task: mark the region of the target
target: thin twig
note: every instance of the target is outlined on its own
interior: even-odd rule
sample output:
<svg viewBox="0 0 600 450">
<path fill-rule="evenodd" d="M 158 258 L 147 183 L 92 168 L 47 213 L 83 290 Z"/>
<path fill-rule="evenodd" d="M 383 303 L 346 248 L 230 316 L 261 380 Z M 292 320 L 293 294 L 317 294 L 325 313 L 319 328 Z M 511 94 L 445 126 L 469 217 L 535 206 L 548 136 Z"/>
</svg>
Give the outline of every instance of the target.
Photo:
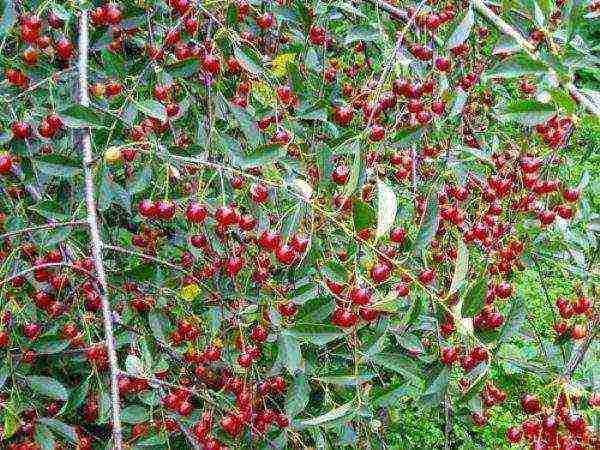
<svg viewBox="0 0 600 450">
<path fill-rule="evenodd" d="M 115 450 L 123 450 L 123 445 L 118 378 L 119 371 L 112 322 L 112 314 L 108 296 L 108 287 L 102 253 L 102 244 L 98 224 L 94 194 L 95 193 L 93 167 L 94 161 L 92 150 L 91 132 L 88 126 L 82 129 L 82 144 L 84 165 L 85 195 L 91 244 L 92 256 L 96 270 L 99 283 L 106 345 L 109 363 L 112 418 L 112 437 Z M 79 19 L 79 59 L 78 63 L 79 85 L 79 104 L 86 108 L 90 106 L 88 87 L 89 18 L 83 0 L 80 1 L 82 8 Z"/>
<path fill-rule="evenodd" d="M 79 220 L 81 221 L 55 222 L 51 222 L 46 224 L 34 226 L 10 232 L 0 235 L 0 240 L 1 240 L 18 235 L 40 230 L 49 229 L 53 229 L 61 227 L 71 227 L 85 225 L 87 224 L 87 221 Z"/>
</svg>

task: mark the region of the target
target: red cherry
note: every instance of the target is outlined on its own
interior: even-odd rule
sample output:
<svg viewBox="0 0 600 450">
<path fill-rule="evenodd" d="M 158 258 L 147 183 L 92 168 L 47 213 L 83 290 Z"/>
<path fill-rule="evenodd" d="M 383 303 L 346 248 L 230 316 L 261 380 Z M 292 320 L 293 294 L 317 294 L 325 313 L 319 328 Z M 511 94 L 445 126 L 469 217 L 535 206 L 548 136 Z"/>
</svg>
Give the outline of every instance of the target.
<svg viewBox="0 0 600 450">
<path fill-rule="evenodd" d="M 348 126 L 352 120 L 354 113 L 352 108 L 346 106 L 342 106 L 334 109 L 333 118 L 336 123 L 341 126 Z"/>
<path fill-rule="evenodd" d="M 265 342 L 268 336 L 268 333 L 267 329 L 260 325 L 253 327 L 250 336 L 253 341 L 259 343 Z"/>
<path fill-rule="evenodd" d="M 9 174 L 12 168 L 13 164 L 13 160 L 12 156 L 8 153 L 0 153 L 0 175 L 4 175 Z"/>
<path fill-rule="evenodd" d="M 522 429 L 519 427 L 514 426 L 507 429 L 506 436 L 507 440 L 511 443 L 517 443 L 522 439 L 523 433 Z"/>
<path fill-rule="evenodd" d="M 169 200 L 165 200 L 157 202 L 157 215 L 160 219 L 165 220 L 169 220 L 173 218 L 176 212 L 176 208 L 175 203 Z"/>
<path fill-rule="evenodd" d="M 274 231 L 269 230 L 265 230 L 259 237 L 259 245 L 264 249 L 273 251 L 279 248 L 281 239 L 280 234 Z"/>
<path fill-rule="evenodd" d="M 268 189 L 264 184 L 260 183 L 254 183 L 250 188 L 250 196 L 253 202 L 257 203 L 261 203 L 265 202 L 268 198 Z"/>
<path fill-rule="evenodd" d="M 525 413 L 530 414 L 534 414 L 540 411 L 541 407 L 538 399 L 535 395 L 529 394 L 524 394 L 521 399 L 521 406 Z"/>
<path fill-rule="evenodd" d="M 219 72 L 220 68 L 220 61 L 218 57 L 212 54 L 207 54 L 202 61 L 202 68 L 207 72 L 213 75 L 215 75 Z"/>
<path fill-rule="evenodd" d="M 139 213 L 143 216 L 147 218 L 153 218 L 157 217 L 158 213 L 158 207 L 157 203 L 149 199 L 144 199 L 139 203 L 138 208 Z"/>
<path fill-rule="evenodd" d="M 451 67 L 450 61 L 446 58 L 441 57 L 436 59 L 435 64 L 436 69 L 442 72 L 446 72 L 450 71 Z"/>
<path fill-rule="evenodd" d="M 28 139 L 31 135 L 31 126 L 26 122 L 22 121 L 18 121 L 11 124 L 11 130 L 16 139 Z"/>
<path fill-rule="evenodd" d="M 377 283 L 381 283 L 386 281 L 389 277 L 391 273 L 390 267 L 386 264 L 378 263 L 371 268 L 370 274 L 372 279 Z"/>
<path fill-rule="evenodd" d="M 289 265 L 293 264 L 297 257 L 297 253 L 293 246 L 285 244 L 281 246 L 276 250 L 276 257 L 282 264 Z"/>
<path fill-rule="evenodd" d="M 215 218 L 218 223 L 222 226 L 228 226 L 233 224 L 237 222 L 238 216 L 236 212 L 232 207 L 225 205 L 226 206 L 221 206 L 216 209 L 215 214 Z"/>
<path fill-rule="evenodd" d="M 269 12 L 265 12 L 256 18 L 256 22 L 258 27 L 264 30 L 270 28 L 274 23 L 274 18 L 273 14 Z"/>
<path fill-rule="evenodd" d="M 202 204 L 195 202 L 191 202 L 193 203 L 188 204 L 186 211 L 186 219 L 191 222 L 196 223 L 203 223 L 207 217 L 208 213 L 206 207 Z"/>
<path fill-rule="evenodd" d="M 563 197 L 565 201 L 572 202 L 576 202 L 579 198 L 581 193 L 580 189 L 576 188 L 567 188 L 563 193 Z"/>
<path fill-rule="evenodd" d="M 342 165 L 338 165 L 333 171 L 331 177 L 333 182 L 334 182 L 339 185 L 343 185 L 347 183 L 350 174 L 350 170 L 348 166 Z"/>
<path fill-rule="evenodd" d="M 106 22 L 109 24 L 114 25 L 118 24 L 122 18 L 122 12 L 119 6 L 111 3 L 104 6 L 105 12 Z"/>
<path fill-rule="evenodd" d="M 441 362 L 446 365 L 451 365 L 455 362 L 457 361 L 459 355 L 458 354 L 458 350 L 454 347 L 445 347 L 441 349 Z"/>
<path fill-rule="evenodd" d="M 56 52 L 58 57 L 63 60 L 68 61 L 73 55 L 74 46 L 67 38 L 63 36 L 56 42 L 55 46 Z"/>
</svg>

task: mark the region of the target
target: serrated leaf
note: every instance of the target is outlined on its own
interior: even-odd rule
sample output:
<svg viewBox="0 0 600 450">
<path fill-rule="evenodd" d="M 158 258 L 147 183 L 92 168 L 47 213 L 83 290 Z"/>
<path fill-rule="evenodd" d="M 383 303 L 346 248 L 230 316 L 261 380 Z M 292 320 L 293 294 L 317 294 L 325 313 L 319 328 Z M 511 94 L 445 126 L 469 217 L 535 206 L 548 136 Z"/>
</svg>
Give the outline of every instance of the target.
<svg viewBox="0 0 600 450">
<path fill-rule="evenodd" d="M 16 20 L 15 0 L 4 0 L 4 7 L 1 20 L 0 21 L 0 36 L 5 36 L 9 33 L 13 26 Z"/>
<path fill-rule="evenodd" d="M 92 107 L 85 107 L 81 105 L 74 104 L 59 112 L 65 126 L 72 128 L 90 127 L 99 129 L 109 127 L 105 124 L 110 120 L 111 116 L 104 112 Z"/>
<path fill-rule="evenodd" d="M 173 78 L 186 77 L 192 76 L 198 72 L 200 65 L 199 59 L 195 58 L 189 58 L 182 61 L 178 61 L 178 62 L 171 65 L 166 68 L 167 71 Z"/>
<path fill-rule="evenodd" d="M 295 376 L 301 369 L 301 364 L 302 360 L 300 344 L 295 336 L 289 332 L 285 331 L 279 336 L 278 343 L 279 352 L 282 357 L 284 365 L 287 369 L 291 376 Z"/>
<path fill-rule="evenodd" d="M 81 162 L 59 154 L 51 154 L 49 155 L 44 155 L 39 157 L 34 160 L 36 166 L 39 171 L 48 175 L 64 178 L 70 178 L 82 172 L 82 166 Z"/>
<path fill-rule="evenodd" d="M 53 418 L 39 418 L 38 421 L 50 428 L 54 432 L 73 444 L 77 444 L 79 439 L 75 430 L 73 427 L 57 419 Z"/>
<path fill-rule="evenodd" d="M 325 427 L 332 424 L 336 424 L 343 420 L 348 420 L 355 415 L 355 402 L 351 401 L 333 409 L 322 415 L 309 419 L 299 421 L 297 428 L 306 428 L 322 426 Z"/>
<path fill-rule="evenodd" d="M 255 121 L 246 110 L 232 103 L 229 103 L 229 108 L 236 120 L 250 147 L 255 148 L 259 146 L 261 142 L 260 134 Z"/>
<path fill-rule="evenodd" d="M 346 31 L 344 35 L 343 45 L 347 46 L 355 42 L 359 41 L 364 42 L 376 40 L 380 34 L 375 29 L 369 26 L 359 26 Z"/>
<path fill-rule="evenodd" d="M 527 55 L 519 54 L 515 54 L 501 61 L 484 74 L 483 78 L 487 79 L 495 77 L 510 78 L 516 78 L 528 75 L 541 75 L 547 73 L 549 69 L 544 63 L 533 59 Z"/>
<path fill-rule="evenodd" d="M 345 335 L 341 328 L 327 324 L 312 324 L 298 323 L 288 330 L 296 337 L 305 340 L 315 345 L 322 346 Z"/>
<path fill-rule="evenodd" d="M 487 283 L 485 277 L 482 275 L 471 285 L 464 295 L 461 306 L 461 317 L 472 317 L 480 312 L 484 304 L 487 287 Z"/>
<path fill-rule="evenodd" d="M 532 126 L 544 123 L 556 114 L 554 105 L 542 103 L 534 100 L 518 100 L 510 103 L 497 111 L 496 115 L 499 120 L 509 122 L 517 122 L 525 125 Z"/>
<path fill-rule="evenodd" d="M 82 405 L 86 398 L 88 394 L 90 385 L 90 377 L 89 377 L 81 383 L 77 388 L 72 390 L 69 396 L 68 400 L 61 409 L 61 413 L 69 412 L 75 410 Z"/>
<path fill-rule="evenodd" d="M 341 386 L 355 386 L 360 385 L 374 378 L 376 374 L 370 373 L 364 373 L 356 375 L 339 375 L 321 376 L 317 378 L 321 383 L 338 385 Z"/>
<path fill-rule="evenodd" d="M 370 229 L 374 227 L 375 223 L 375 212 L 372 207 L 368 204 L 364 202 L 360 201 L 355 201 L 352 206 L 353 208 L 353 217 L 354 225 L 356 232 L 361 231 L 365 229 Z"/>
<path fill-rule="evenodd" d="M 426 207 L 422 217 L 415 241 L 413 247 L 415 254 L 418 254 L 427 248 L 435 235 L 439 224 L 439 220 L 438 201 L 436 193 L 433 189 L 428 196 Z"/>
<path fill-rule="evenodd" d="M 300 374 L 295 376 L 292 384 L 288 391 L 288 394 L 286 399 L 285 410 L 287 415 L 292 418 L 296 416 L 305 409 L 308 404 L 310 396 L 310 386 L 307 378 L 305 374 Z"/>
<path fill-rule="evenodd" d="M 24 379 L 31 389 L 37 393 L 50 398 L 66 401 L 68 398 L 68 390 L 59 382 L 53 378 L 42 376 L 29 376 Z"/>
<path fill-rule="evenodd" d="M 422 384 L 422 380 L 418 375 L 418 368 L 416 362 L 412 359 L 400 354 L 386 353 L 377 353 L 379 354 L 372 355 L 370 359 L 372 362 L 402 375 L 409 381 L 416 385 Z"/>
<path fill-rule="evenodd" d="M 345 195 L 348 197 L 352 196 L 355 191 L 357 187 L 361 172 L 362 166 L 362 155 L 360 142 L 357 140 L 353 140 L 348 149 L 348 153 L 353 154 L 353 163 L 348 181 L 345 188 Z"/>
<path fill-rule="evenodd" d="M 462 239 L 458 240 L 457 256 L 455 264 L 455 268 L 452 279 L 451 284 L 448 295 L 451 295 L 458 291 L 462 286 L 465 280 L 468 273 L 469 267 L 469 254 L 468 249 Z"/>
<path fill-rule="evenodd" d="M 121 418 L 124 423 L 134 424 L 146 422 L 150 419 L 150 415 L 149 411 L 145 408 L 139 405 L 131 405 L 122 409 L 121 414 Z"/>
<path fill-rule="evenodd" d="M 37 423 L 35 429 L 35 435 L 34 435 L 36 443 L 40 446 L 41 450 L 54 450 L 56 446 L 56 442 L 49 428 L 45 424 Z"/>
<path fill-rule="evenodd" d="M 474 23 L 474 15 L 473 11 L 471 7 L 469 7 L 464 16 L 462 20 L 459 24 L 454 30 L 446 42 L 446 48 L 449 49 L 455 48 L 463 43 L 467 40 L 469 36 Z"/>
<path fill-rule="evenodd" d="M 139 111 L 146 115 L 157 119 L 163 122 L 167 120 L 168 116 L 167 115 L 166 108 L 163 104 L 159 102 L 154 100 L 149 99 L 139 102 L 133 102 Z"/>
<path fill-rule="evenodd" d="M 240 63 L 241 66 L 247 71 L 255 75 L 260 76 L 264 75 L 264 71 L 263 66 L 260 55 L 253 49 L 249 46 L 246 45 L 242 46 L 236 46 L 234 49 L 234 54 L 236 58 Z"/>
</svg>

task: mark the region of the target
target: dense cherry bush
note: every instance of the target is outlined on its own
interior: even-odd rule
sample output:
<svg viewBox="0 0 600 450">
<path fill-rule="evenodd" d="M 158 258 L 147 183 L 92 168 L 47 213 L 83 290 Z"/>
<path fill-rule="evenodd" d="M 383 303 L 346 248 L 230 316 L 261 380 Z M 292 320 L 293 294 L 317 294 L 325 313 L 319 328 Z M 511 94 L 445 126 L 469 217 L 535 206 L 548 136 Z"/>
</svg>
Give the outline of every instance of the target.
<svg viewBox="0 0 600 450">
<path fill-rule="evenodd" d="M 598 348 L 598 213 L 585 195 L 592 174 L 573 180 L 567 149 L 581 122 L 600 118 L 600 93 L 577 86 L 578 70 L 597 66 L 598 58 L 579 32 L 600 12 L 599 2 L 556 0 L 501 2 L 434 0 L 420 2 L 285 0 L 65 2 L 4 0 L 0 24 L 3 74 L 0 146 L 0 446 L 10 450 L 57 449 L 391 448 L 390 412 L 408 399 L 420 409 L 438 411 L 446 448 L 458 448 L 452 423 L 464 423 L 475 432 L 486 425 L 494 409 L 510 403 L 513 420 L 503 442 L 539 450 L 598 448 Z M 543 291 L 554 329 L 535 329 L 531 317 L 540 315 L 519 286 L 520 272 L 548 260 L 556 264 L 571 294 L 555 298 Z M 499 374 L 508 366 L 541 377 L 549 390 L 508 396 Z M 518 348 L 524 339 L 534 345 L 527 355 Z"/>
</svg>

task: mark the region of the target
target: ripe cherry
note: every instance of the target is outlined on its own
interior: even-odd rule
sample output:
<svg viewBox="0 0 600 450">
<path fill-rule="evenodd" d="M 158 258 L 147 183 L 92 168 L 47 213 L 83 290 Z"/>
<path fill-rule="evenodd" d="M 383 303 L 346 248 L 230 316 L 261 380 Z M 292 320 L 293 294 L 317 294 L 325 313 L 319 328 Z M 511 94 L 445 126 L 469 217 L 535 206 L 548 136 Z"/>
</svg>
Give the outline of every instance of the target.
<svg viewBox="0 0 600 450">
<path fill-rule="evenodd" d="M 220 61 L 218 57 L 212 54 L 207 54 L 202 61 L 202 68 L 207 72 L 213 75 L 215 75 L 219 72 L 220 68 Z"/>
<path fill-rule="evenodd" d="M 207 217 L 208 212 L 205 206 L 197 202 L 192 202 L 188 204 L 186 211 L 186 219 L 193 223 L 203 223 Z"/>
<path fill-rule="evenodd" d="M 344 165 L 338 165 L 333 171 L 331 175 L 332 181 L 339 185 L 343 185 L 347 183 L 350 175 L 350 170 L 348 166 Z"/>
<path fill-rule="evenodd" d="M 18 121 L 11 124 L 11 130 L 15 138 L 23 140 L 24 139 L 28 139 L 31 135 L 31 126 L 26 122 L 22 121 Z"/>
<path fill-rule="evenodd" d="M 525 413 L 530 414 L 534 414 L 540 411 L 541 407 L 538 399 L 535 395 L 531 394 L 524 394 L 521 399 L 521 406 Z"/>
<path fill-rule="evenodd" d="M 371 278 L 377 283 L 381 283 L 386 281 L 389 277 L 391 273 L 390 267 L 387 264 L 379 263 L 373 266 L 370 272 Z"/>
<path fill-rule="evenodd" d="M 8 153 L 0 153 L 0 175 L 4 175 L 9 174 L 13 166 L 13 160 L 12 156 Z"/>
</svg>

